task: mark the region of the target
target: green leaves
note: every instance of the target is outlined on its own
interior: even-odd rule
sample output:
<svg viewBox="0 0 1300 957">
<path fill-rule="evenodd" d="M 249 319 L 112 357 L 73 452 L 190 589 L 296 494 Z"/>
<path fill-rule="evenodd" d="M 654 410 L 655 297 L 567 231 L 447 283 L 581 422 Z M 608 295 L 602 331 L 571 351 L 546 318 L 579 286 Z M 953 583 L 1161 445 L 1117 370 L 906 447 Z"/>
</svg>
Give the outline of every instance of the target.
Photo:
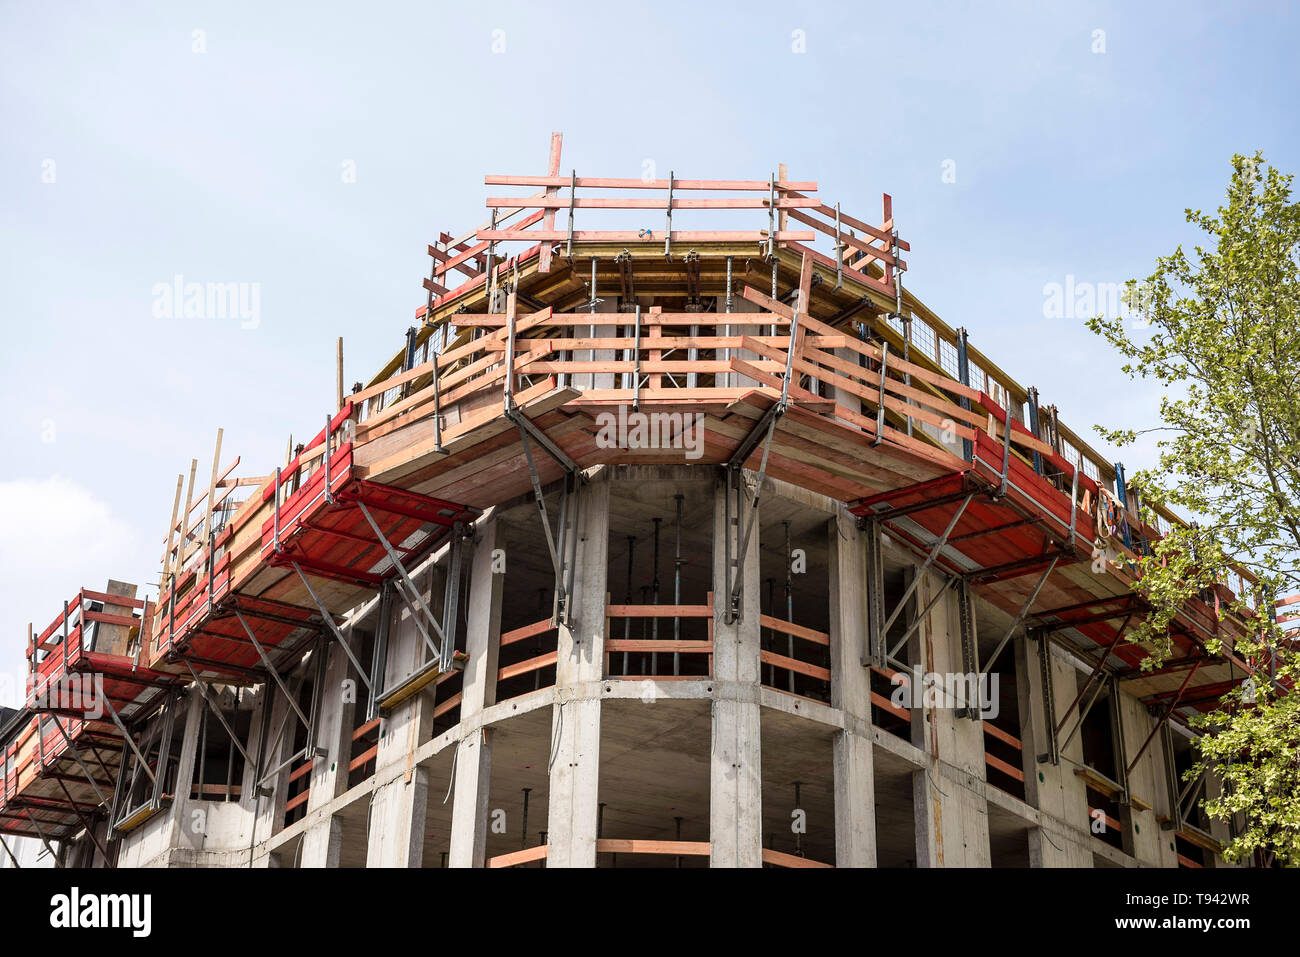
<svg viewBox="0 0 1300 957">
<path fill-rule="evenodd" d="M 1252 157 L 1237 155 L 1224 203 L 1212 215 L 1187 208 L 1186 219 L 1207 235 L 1206 245 L 1160 257 L 1151 276 L 1127 285 L 1139 321 L 1132 332 L 1121 318 L 1096 317 L 1087 325 L 1116 349 L 1130 378 L 1155 380 L 1167 388 L 1161 403 L 1157 465 L 1134 476 L 1132 484 L 1141 490 L 1146 522 L 1154 524 L 1154 507 L 1165 506 L 1195 517 L 1196 527 L 1175 527 L 1138 561 L 1139 589 L 1153 611 L 1129 636 L 1153 652 L 1143 667 L 1157 667 L 1174 652 L 1168 628 L 1185 602 L 1231 581 L 1235 596 L 1221 611 L 1230 621 L 1209 651 L 1253 662 L 1261 670 L 1248 698 L 1240 688 L 1227 694 L 1219 710 L 1201 720 L 1201 770 L 1212 765 L 1225 782 L 1222 796 L 1206 802 L 1206 811 L 1222 819 L 1245 814 L 1246 826 L 1228 850 L 1234 858 L 1260 852 L 1282 863 L 1300 863 L 1300 702 L 1281 692 L 1295 677 L 1295 654 L 1269 613 L 1275 599 L 1300 590 L 1300 240 L 1300 205 L 1291 201 L 1292 178 L 1267 165 L 1258 152 Z M 1119 446 L 1132 444 L 1141 432 L 1097 427 L 1097 432 Z"/>
</svg>

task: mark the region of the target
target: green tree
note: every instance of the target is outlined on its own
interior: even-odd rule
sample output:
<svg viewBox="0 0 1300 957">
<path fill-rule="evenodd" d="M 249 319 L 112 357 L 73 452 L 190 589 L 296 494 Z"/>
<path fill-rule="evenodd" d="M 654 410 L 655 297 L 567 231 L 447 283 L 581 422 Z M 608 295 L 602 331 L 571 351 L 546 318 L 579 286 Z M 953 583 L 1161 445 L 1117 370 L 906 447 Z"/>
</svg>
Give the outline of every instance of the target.
<svg viewBox="0 0 1300 957">
<path fill-rule="evenodd" d="M 1248 826 L 1224 852 L 1231 860 L 1259 852 L 1269 861 L 1300 865 L 1300 699 L 1286 692 L 1296 677 L 1296 650 L 1270 613 L 1276 597 L 1300 591 L 1300 236 L 1300 205 L 1291 201 L 1292 176 L 1280 173 L 1259 155 L 1234 157 L 1226 201 L 1213 216 L 1188 208 L 1185 218 L 1209 237 L 1189 254 L 1181 247 L 1161 258 L 1145 282 L 1129 281 L 1126 299 L 1139 321 L 1130 329 L 1122 318 L 1095 317 L 1088 325 L 1120 351 L 1129 377 L 1151 379 L 1163 386 L 1158 433 L 1158 464 L 1133 476 L 1143 498 L 1145 521 L 1154 525 L 1152 507 L 1162 505 L 1193 515 L 1196 524 L 1175 527 L 1138 561 L 1138 589 L 1152 610 L 1129 636 L 1152 653 L 1143 666 L 1156 668 L 1172 653 L 1167 627 L 1182 603 L 1219 583 L 1233 583 L 1238 597 L 1224 608 L 1226 638 L 1208 643 L 1211 655 L 1225 652 L 1224 642 L 1257 669 L 1255 677 L 1227 694 L 1218 709 L 1202 718 L 1198 773 L 1210 767 L 1225 781 L 1222 798 L 1205 802 L 1207 813 L 1221 820 L 1243 812 Z M 1141 432 L 1096 428 L 1118 446 L 1132 444 Z"/>
</svg>

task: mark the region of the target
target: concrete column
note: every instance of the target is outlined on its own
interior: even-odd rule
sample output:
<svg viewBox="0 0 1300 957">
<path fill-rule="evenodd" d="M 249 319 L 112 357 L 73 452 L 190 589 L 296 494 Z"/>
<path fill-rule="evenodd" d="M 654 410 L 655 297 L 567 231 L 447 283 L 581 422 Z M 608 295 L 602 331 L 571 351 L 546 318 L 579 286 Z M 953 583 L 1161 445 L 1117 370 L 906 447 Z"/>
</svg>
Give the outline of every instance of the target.
<svg viewBox="0 0 1300 957">
<path fill-rule="evenodd" d="M 415 765 L 404 774 L 376 788 L 370 810 L 367 855 L 367 867 L 420 868 L 423 863 L 423 830 L 428 798 L 428 773 L 421 767 Z"/>
<path fill-rule="evenodd" d="M 339 868 L 343 839 L 343 821 L 332 814 L 329 818 L 308 829 L 303 833 L 299 853 L 299 868 Z"/>
<path fill-rule="evenodd" d="M 837 386 L 830 388 L 830 395 L 836 405 L 844 408 L 851 412 L 861 414 L 862 410 L 862 400 L 855 394 Z M 854 350 L 846 348 L 831 350 L 837 358 L 856 365 L 858 361 L 859 354 Z M 850 333 L 846 329 L 846 335 Z"/>
<path fill-rule="evenodd" d="M 1157 783 L 1154 793 L 1147 799 L 1154 805 L 1154 817 L 1172 821 L 1174 813 L 1166 775 L 1177 772 L 1167 768 L 1162 738 L 1165 732 L 1162 730 L 1153 741 L 1150 747 L 1154 752 L 1152 763 Z M 1160 866 L 1174 868 L 1178 867 L 1177 852 L 1173 829 L 1157 823 L 1156 845 L 1157 859 Z"/>
<path fill-rule="evenodd" d="M 285 765 L 259 789 L 259 776 L 266 776 L 270 770 L 282 764 L 292 752 L 292 744 L 298 719 L 284 695 L 272 681 L 260 687 L 261 699 L 253 715 L 256 741 L 249 753 L 256 759 L 260 753 L 260 767 L 246 765 L 240 803 L 252 810 L 253 843 L 261 842 L 271 837 L 283 822 L 290 767 Z M 265 747 L 261 741 L 264 725 L 263 716 L 269 709 L 270 717 Z M 262 866 L 271 866 L 269 855 L 253 863 Z M 291 678 L 285 681 L 291 690 L 296 686 Z"/>
<path fill-rule="evenodd" d="M 314 761 L 307 807 L 308 813 L 329 803 L 346 790 L 357 699 L 367 689 L 350 677 L 350 662 L 344 650 L 336 640 L 329 642 L 327 665 L 321 694 L 316 743 L 328 753 Z M 342 841 L 342 822 L 331 817 L 305 831 L 299 859 L 301 867 L 338 867 Z M 346 637 L 352 641 L 350 632 Z"/>
<path fill-rule="evenodd" d="M 466 648 L 468 659 L 463 677 L 460 715 L 462 726 L 495 701 L 504 574 L 494 570 L 494 552 L 505 545 L 503 531 L 494 517 L 478 528 L 471 563 Z M 450 845 L 448 863 L 450 867 L 484 867 L 489 809 L 491 766 L 490 732 L 475 730 L 462 738 L 457 745 Z"/>
<path fill-rule="evenodd" d="M 184 723 L 174 733 L 183 734 L 181 756 L 177 776 L 176 795 L 168 811 L 170 830 L 167 847 L 186 847 L 196 849 L 202 845 L 204 828 L 202 815 L 196 818 L 191 812 L 205 808 L 204 802 L 191 799 L 191 789 L 195 776 L 201 719 L 206 705 L 196 689 L 188 691 L 188 699 L 182 699 L 176 721 Z M 225 734 L 224 730 L 212 718 L 212 724 L 218 733 Z"/>
<path fill-rule="evenodd" d="M 431 736 L 433 717 L 433 691 L 431 686 L 399 704 L 382 722 L 376 762 L 377 767 L 405 762 L 405 773 L 375 788 L 370 808 L 367 866 L 421 868 L 428 793 L 428 770 L 414 762 L 414 751 Z M 388 688 L 416 669 L 428 653 L 414 620 L 414 612 L 403 600 L 396 601 L 390 626 L 385 682 Z M 430 601 L 430 594 L 442 596 L 443 569 L 433 568 L 415 579 L 430 607 L 439 607 L 439 600 Z"/>
<path fill-rule="evenodd" d="M 1222 780 L 1212 771 L 1207 771 L 1204 790 L 1204 799 L 1208 800 L 1220 797 L 1222 792 Z M 1212 819 L 1210 823 L 1210 833 L 1222 845 L 1227 845 L 1231 839 L 1231 833 L 1228 822 L 1218 819 Z M 1218 853 L 1207 857 L 1207 865 L 1216 868 L 1235 868 L 1243 865 L 1228 862 Z"/>
<path fill-rule="evenodd" d="M 594 373 L 574 376 L 576 388 L 611 389 L 618 387 L 615 373 Z M 586 327 L 578 327 L 575 331 L 576 336 L 596 338 L 615 338 L 622 334 L 622 326 L 605 324 Z M 621 353 L 611 349 L 588 350 L 575 356 L 576 359 L 603 362 L 612 362 L 622 358 Z M 596 304 L 596 312 L 609 314 L 618 312 L 618 295 L 604 295 L 602 301 Z"/>
<path fill-rule="evenodd" d="M 610 486 L 603 472 L 581 489 L 580 537 L 577 544 L 572 627 L 559 629 L 555 704 L 553 708 L 553 738 L 556 742 L 549 779 L 548 844 L 547 867 L 596 867 L 601 710 L 600 683 L 603 678 L 609 532 Z"/>
<path fill-rule="evenodd" d="M 847 727 L 834 735 L 833 752 L 836 859 L 837 867 L 876 867 L 876 840 L 873 749 L 871 736 L 870 671 L 861 664 L 865 638 L 866 566 L 865 544 L 854 517 L 842 506 L 829 524 L 829 551 L 831 704 L 843 712 Z"/>
<path fill-rule="evenodd" d="M 448 866 L 454 868 L 485 867 L 487 829 L 490 811 L 491 749 L 490 729 L 477 729 L 464 736 L 457 744 L 452 820 Z"/>
<path fill-rule="evenodd" d="M 758 701 L 760 674 L 760 599 L 759 532 L 755 526 L 746 551 L 741 578 L 743 582 L 740 617 L 732 624 L 726 622 L 729 597 L 726 593 L 726 543 L 729 536 L 735 551 L 742 533 L 745 515 L 734 516 L 731 528 L 726 525 L 726 485 L 720 482 L 715 488 L 713 581 L 715 606 L 713 736 L 710 785 L 711 867 L 760 867 L 762 830 L 760 707 Z"/>
<path fill-rule="evenodd" d="M 1159 796 L 1166 791 L 1160 733 L 1151 741 L 1129 775 L 1130 806 L 1121 808 L 1121 821 L 1123 828 L 1124 851 L 1146 866 L 1169 866 L 1161 852 L 1161 844 L 1168 846 L 1169 841 L 1163 837 L 1156 818 Z M 1126 765 L 1131 762 L 1155 725 L 1156 719 L 1149 715 L 1141 701 L 1122 690 L 1122 685 L 1115 685 L 1119 698 L 1124 753 L 1122 758 Z M 1145 810 L 1139 807 L 1139 803 L 1146 806 Z"/>
<path fill-rule="evenodd" d="M 1026 801 L 1052 820 L 1046 827 L 1030 828 L 1029 852 L 1032 867 L 1093 867 L 1086 789 L 1084 781 L 1073 773 L 1073 766 L 1065 758 L 1082 764 L 1082 743 L 1077 733 L 1065 749 L 1060 765 L 1038 761 L 1038 755 L 1048 752 L 1049 731 L 1045 721 L 1052 720 L 1058 725 L 1077 693 L 1078 681 L 1076 668 L 1055 645 L 1050 646 L 1050 671 L 1054 688 L 1055 712 L 1050 718 L 1046 715 L 1039 642 L 1048 640 L 1045 636 L 1034 641 L 1022 636 L 1014 639 L 1023 769 L 1025 777 Z M 1068 734 L 1078 713 L 1075 708 L 1061 735 Z"/>
<path fill-rule="evenodd" d="M 913 773 L 913 789 L 917 844 L 917 862 L 919 867 L 991 867 L 987 802 L 975 784 L 985 780 L 984 739 L 982 720 L 958 717 L 957 704 L 941 692 L 930 694 L 923 691 L 922 746 L 929 754 L 929 767 Z M 962 656 L 957 589 L 949 589 L 919 629 L 922 668 L 946 683 L 947 676 L 965 674 Z M 929 572 L 916 593 L 916 608 L 924 608 L 945 581 Z"/>
</svg>

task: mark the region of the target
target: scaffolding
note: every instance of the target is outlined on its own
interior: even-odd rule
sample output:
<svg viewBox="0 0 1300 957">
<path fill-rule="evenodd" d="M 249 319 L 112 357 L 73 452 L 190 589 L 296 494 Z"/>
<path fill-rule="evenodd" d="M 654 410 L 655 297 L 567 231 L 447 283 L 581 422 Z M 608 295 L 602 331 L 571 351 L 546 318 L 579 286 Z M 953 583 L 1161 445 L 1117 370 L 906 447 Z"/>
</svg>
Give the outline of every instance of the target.
<svg viewBox="0 0 1300 957">
<path fill-rule="evenodd" d="M 1162 531 L 1144 524 L 1120 463 L 1104 464 L 1031 389 L 1021 388 L 903 287 L 907 251 L 887 194 L 874 224 L 818 197 L 818 185 L 777 173 L 755 180 L 623 179 L 562 175 L 558 133 L 543 176 L 488 175 L 485 185 L 540 191 L 487 198 L 488 222 L 464 234 L 439 233 L 415 326 L 377 377 L 344 395 L 340 352 L 337 404 L 319 431 L 265 475 L 235 478 L 239 459 L 222 467 L 219 430 L 206 495 L 195 490 L 197 459 L 179 479 L 165 539 L 157 603 L 85 592 L 28 647 L 41 692 L 62 691 L 79 673 L 103 674 L 107 722 L 31 703 L 22 730 L 7 741 L 0 824 L 59 840 L 107 815 L 111 835 L 137 828 L 177 793 L 170 758 L 182 722 L 180 689 L 191 683 L 263 785 L 288 769 L 292 812 L 308 804 L 327 654 L 337 646 L 369 693 L 353 734 L 347 770 L 374 770 L 380 716 L 466 667 L 456 641 L 467 540 L 480 516 L 516 501 L 532 501 L 549 566 L 537 616 L 495 638 L 510 654 L 497 677 L 531 679 L 556 666 L 558 632 L 587 625 L 573 605 L 584 481 L 592 468 L 669 463 L 709 467 L 722 483 L 723 571 L 703 602 L 681 599 L 681 502 L 677 501 L 672 602 L 659 576 L 661 518 L 649 530 L 655 575 L 637 600 L 631 577 L 635 541 L 628 543 L 628 582 L 622 602 L 606 595 L 604 677 L 670 680 L 714 676 L 714 629 L 743 617 L 742 586 L 765 492 L 778 480 L 845 505 L 867 534 L 867 609 L 859 665 L 886 679 L 908 669 L 901 652 L 939 603 L 956 594 L 963 663 L 971 674 L 988 673 L 1016 636 L 1029 634 L 1044 662 L 1052 643 L 1062 644 L 1094 669 L 1037 757 L 1053 764 L 1105 690 L 1122 681 L 1164 716 L 1139 750 L 1092 784 L 1106 799 L 1129 800 L 1126 771 L 1191 709 L 1206 707 L 1250 669 L 1230 649 L 1210 656 L 1205 642 L 1235 628 L 1218 598 L 1188 602 L 1171 629 L 1177 655 L 1157 671 L 1141 671 L 1145 650 L 1122 639 L 1145 608 L 1134 593 L 1134 561 Z M 787 564 L 784 612 L 770 599 L 759 625 L 768 634 L 758 662 L 768 688 L 825 701 L 833 678 L 830 631 L 796 621 Z M 272 736 L 268 710 L 253 754 L 214 704 L 215 686 L 264 686 L 282 706 L 285 724 Z M 386 681 L 389 622 L 400 603 L 419 632 L 420 661 L 403 679 Z M 1024 787 L 1019 737 L 984 720 L 989 766 Z M 882 550 L 886 538 L 917 556 L 920 570 L 894 601 L 887 601 Z M 1010 623 L 983 659 L 971 609 L 976 594 L 1004 612 Z M 105 655 L 80 637 L 89 624 L 135 628 L 130 654 Z M 379 610 L 372 651 L 364 661 L 345 616 L 370 602 Z M 417 565 L 445 561 L 442 603 L 415 584 Z M 273 767 L 263 751 L 289 727 L 304 744 Z M 681 841 L 670 852 L 604 839 L 608 853 L 700 853 Z M 740 217 L 739 229 L 681 228 L 692 217 Z M 902 727 L 911 715 L 873 692 L 876 711 Z M 81 741 L 111 750 L 118 765 L 86 761 Z M 920 603 L 919 582 L 932 569 L 945 583 Z M 499 865 L 541 860 L 546 848 L 525 848 Z M 646 423 L 643 442 L 626 440 L 631 415 Z M 455 693 L 439 703 L 436 719 L 459 706 Z M 130 616 L 93 609 L 113 598 Z M 620 215 L 641 221 L 603 228 Z M 769 863 L 795 866 L 774 850 Z"/>
</svg>

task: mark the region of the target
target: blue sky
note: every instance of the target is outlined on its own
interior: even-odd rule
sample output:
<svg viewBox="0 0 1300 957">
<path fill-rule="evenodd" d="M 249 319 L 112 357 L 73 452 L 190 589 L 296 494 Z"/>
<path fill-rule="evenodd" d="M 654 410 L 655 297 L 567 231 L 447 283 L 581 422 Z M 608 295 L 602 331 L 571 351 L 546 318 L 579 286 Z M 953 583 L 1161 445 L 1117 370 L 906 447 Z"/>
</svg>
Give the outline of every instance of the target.
<svg viewBox="0 0 1300 957">
<path fill-rule="evenodd" d="M 197 456 L 204 485 L 216 427 L 247 475 L 272 467 L 290 435 L 314 432 L 334 399 L 333 342 L 345 337 L 348 382 L 366 378 L 397 348 L 419 302 L 428 240 L 482 221 L 485 172 L 543 173 L 550 130 L 565 131 L 563 168 L 598 176 L 639 177 L 646 159 L 684 178 L 765 178 L 781 162 L 846 209 L 876 219 L 881 191 L 892 192 L 901 233 L 911 242 L 909 286 L 951 324 L 967 326 L 972 342 L 1084 432 L 1095 422 L 1149 424 L 1159 394 L 1129 381 L 1080 319 L 1045 319 L 1043 285 L 1053 282 L 1113 283 L 1149 273 L 1155 257 L 1190 239 L 1183 207 L 1213 208 L 1222 199 L 1232 153 L 1259 150 L 1283 170 L 1300 171 L 1295 101 L 1300 13 L 1284 4 L 712 4 L 652 3 L 488 4 L 28 3 L 0 3 L 0 366 L 5 409 L 0 426 L 0 632 L 0 704 L 14 701 L 27 620 L 43 626 L 80 585 L 100 587 L 107 577 L 155 581 L 176 476 Z M 190 281 L 258 283 L 261 304 L 256 329 L 232 320 L 155 318 L 153 288 L 179 274 Z M 1125 452 L 1130 470 L 1146 464 L 1150 449 Z"/>
</svg>

